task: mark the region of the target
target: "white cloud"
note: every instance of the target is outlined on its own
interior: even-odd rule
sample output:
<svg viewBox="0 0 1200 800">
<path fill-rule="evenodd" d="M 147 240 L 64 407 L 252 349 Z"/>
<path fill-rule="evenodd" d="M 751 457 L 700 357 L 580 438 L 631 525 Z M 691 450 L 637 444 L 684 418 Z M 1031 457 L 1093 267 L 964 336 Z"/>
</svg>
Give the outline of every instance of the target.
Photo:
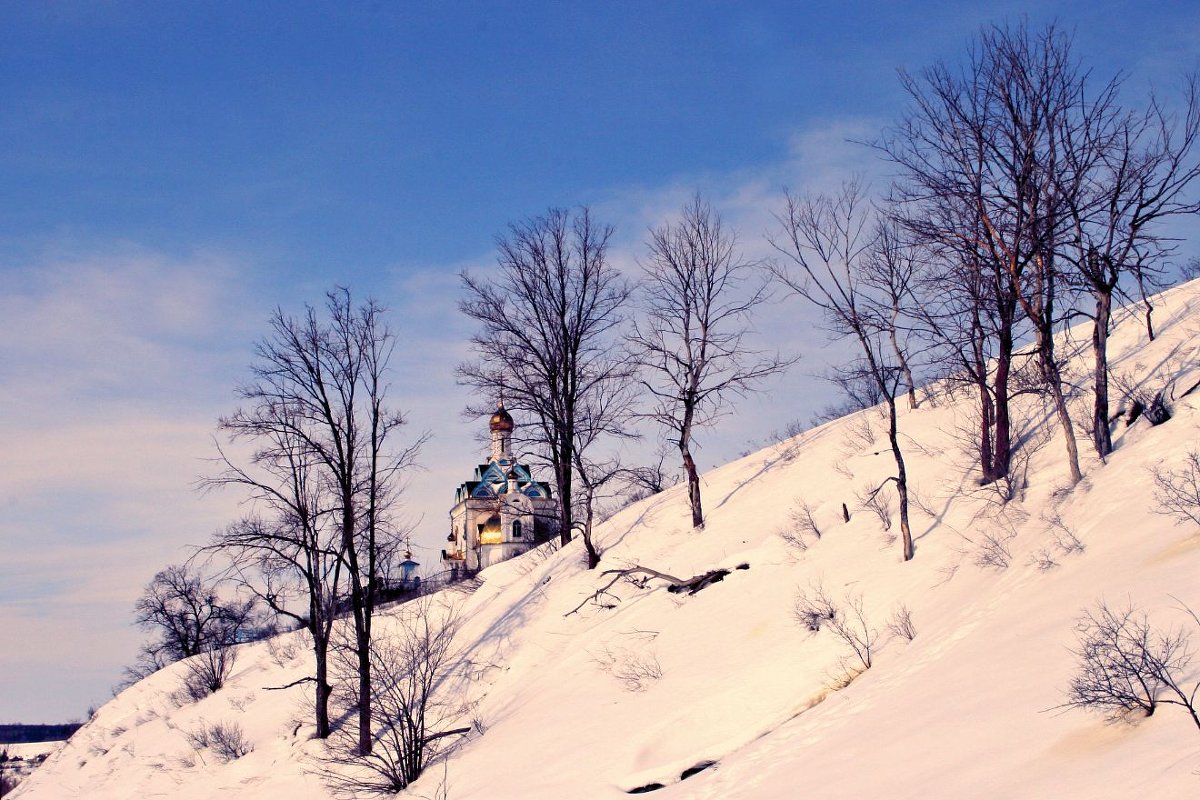
<svg viewBox="0 0 1200 800">
<path fill-rule="evenodd" d="M 45 665 L 78 659 L 81 650 L 99 672 L 101 692 L 131 657 L 130 608 L 141 587 L 161 566 L 184 557 L 185 544 L 201 541 L 234 511 L 234 497 L 199 496 L 190 488 L 211 452 L 211 435 L 217 415 L 227 406 L 234 375 L 248 357 L 254 313 L 236 289 L 236 266 L 216 256 L 175 259 L 129 246 L 96 255 L 49 255 L 20 267 L 4 266 L 9 291 L 0 300 L 0 403 L 0 441 L 5 441 L 5 457 L 0 463 L 0 538 L 6 545 L 0 567 L 0 597 L 5 629 L 25 644 L 20 661 L 0 660 L 0 680 L 22 704 L 1 710 L 8 717 L 27 707 L 55 717 L 77 714 L 96 697 L 97 684 L 75 684 L 71 693 L 47 688 Z"/>
</svg>

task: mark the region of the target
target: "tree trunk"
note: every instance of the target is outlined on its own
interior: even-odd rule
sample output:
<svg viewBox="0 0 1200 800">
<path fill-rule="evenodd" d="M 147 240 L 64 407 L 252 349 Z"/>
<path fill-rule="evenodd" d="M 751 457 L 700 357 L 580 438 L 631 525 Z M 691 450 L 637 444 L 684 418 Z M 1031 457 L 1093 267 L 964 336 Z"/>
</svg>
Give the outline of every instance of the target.
<svg viewBox="0 0 1200 800">
<path fill-rule="evenodd" d="M 1093 333 L 1094 373 L 1094 404 L 1092 424 L 1092 438 L 1097 454 L 1103 459 L 1113 450 L 1109 421 L 1107 342 L 1111 309 L 1111 291 L 1095 290 L 1096 309 Z"/>
<path fill-rule="evenodd" d="M 978 451 L 982 482 L 987 483 L 994 474 L 992 441 L 994 408 L 986 380 L 977 385 L 980 397 L 980 418 Z"/>
<path fill-rule="evenodd" d="M 328 681 L 328 639 L 318 635 L 310 629 L 314 636 L 315 673 L 315 712 L 316 738 L 321 739 L 329 738 L 331 731 L 329 716 L 329 701 L 332 691 L 332 687 Z"/>
<path fill-rule="evenodd" d="M 1008 474 L 1011 463 L 1011 444 L 1009 408 L 1009 381 L 1013 347 L 1011 320 L 1002 325 L 998 333 L 998 349 L 996 371 L 994 381 L 994 446 L 990 473 L 986 476 L 989 482 L 1003 478 Z"/>
<path fill-rule="evenodd" d="M 371 680 L 369 652 L 370 644 L 367 616 L 367 592 L 370 588 L 364 585 L 356 544 L 354 537 L 357 520 L 355 512 L 353 487 L 347 484 L 338 487 L 342 497 L 342 510 L 341 533 L 347 558 L 346 564 L 350 585 L 350 596 L 354 626 L 355 652 L 358 668 L 358 745 L 359 755 L 370 755 L 373 744 L 371 733 Z"/>
<path fill-rule="evenodd" d="M 1056 415 L 1064 436 L 1072 485 L 1079 483 L 1082 479 L 1079 463 L 1077 442 L 1062 386 L 1061 374 L 1056 361 L 1052 332 L 1049 328 L 1049 322 L 1043 325 L 1040 320 L 1035 320 L 1037 333 L 1037 347 L 1042 375 L 1051 395 Z"/>
<path fill-rule="evenodd" d="M 559 489 L 559 530 L 560 545 L 565 546 L 570 543 L 572 536 L 573 516 L 571 507 L 573 491 L 571 461 L 574 449 L 570 443 L 574 435 L 572 430 L 569 438 L 564 437 L 566 444 L 559 447 L 558 459 L 559 463 L 556 467 Z"/>
<path fill-rule="evenodd" d="M 1145 320 L 1148 337 L 1150 341 L 1154 341 L 1155 336 L 1152 319 L 1152 315 L 1154 308 L 1145 290 L 1144 277 L 1139 269 L 1137 276 L 1137 281 L 1142 302 L 1145 307 Z"/>
<path fill-rule="evenodd" d="M 1078 445 L 1069 413 L 1056 366 L 1051 370 L 1055 376 L 1054 381 L 1051 386 L 1051 391 L 1057 417 L 1064 434 L 1072 485 L 1079 483 L 1083 479 L 1079 464 Z"/>
<path fill-rule="evenodd" d="M 582 534 L 588 562 L 588 569 L 595 569 L 600 564 L 600 554 L 593 542 L 592 535 L 594 516 L 594 509 L 593 505 L 594 491 L 589 482 L 581 477 L 581 481 L 587 493 L 584 511 L 585 516 Z"/>
<path fill-rule="evenodd" d="M 895 327 L 898 314 L 898 310 L 894 309 L 892 316 L 892 323 L 889 329 L 890 343 L 903 379 L 907 388 L 908 409 L 912 410 L 917 408 L 914 379 L 909 365 L 903 351 L 900 347 L 897 339 Z"/>
<path fill-rule="evenodd" d="M 369 755 L 373 748 L 372 723 L 372 687 L 369 637 L 359 636 L 357 640 L 358 671 L 359 675 L 358 688 L 359 695 L 358 712 L 358 745 L 359 755 Z"/>
<path fill-rule="evenodd" d="M 693 458 L 686 445 L 681 445 L 681 452 L 688 483 L 688 495 L 692 518 L 693 528 L 700 529 L 704 527 L 700 488 L 698 472 Z"/>
<path fill-rule="evenodd" d="M 691 404 L 686 404 L 680 429 L 679 447 L 688 483 L 688 494 L 693 528 L 702 529 L 704 525 L 699 477 L 695 462 L 690 452 L 690 433 L 695 410 Z"/>
<path fill-rule="evenodd" d="M 896 405 L 893 397 L 887 396 L 887 401 L 889 413 L 889 439 L 897 470 L 895 482 L 898 495 L 899 513 L 902 538 L 903 560 L 907 562 L 914 557 L 914 547 L 909 520 L 909 501 L 905 461 L 899 444 Z"/>
</svg>

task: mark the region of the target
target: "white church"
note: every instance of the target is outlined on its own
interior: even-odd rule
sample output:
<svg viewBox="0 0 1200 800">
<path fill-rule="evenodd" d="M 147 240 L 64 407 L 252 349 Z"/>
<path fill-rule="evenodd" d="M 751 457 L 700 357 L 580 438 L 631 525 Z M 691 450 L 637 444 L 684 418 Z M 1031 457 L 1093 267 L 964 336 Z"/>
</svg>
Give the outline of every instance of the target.
<svg viewBox="0 0 1200 800">
<path fill-rule="evenodd" d="M 549 484 L 534 480 L 528 466 L 515 460 L 511 448 L 514 421 L 501 402 L 490 420 L 491 450 L 488 462 L 477 466 L 472 479 L 461 484 L 456 490 L 454 504 L 450 512 L 451 531 L 447 539 L 449 546 L 443 553 L 443 560 L 451 575 L 467 575 L 520 554 L 557 534 L 558 504 L 552 497 Z"/>
</svg>

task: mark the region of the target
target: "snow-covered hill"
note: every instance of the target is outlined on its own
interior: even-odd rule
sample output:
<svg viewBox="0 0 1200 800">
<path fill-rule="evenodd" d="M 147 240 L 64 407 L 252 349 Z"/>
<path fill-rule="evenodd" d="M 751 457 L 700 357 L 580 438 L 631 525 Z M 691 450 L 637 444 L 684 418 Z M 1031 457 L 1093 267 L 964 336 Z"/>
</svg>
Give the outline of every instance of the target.
<svg viewBox="0 0 1200 800">
<path fill-rule="evenodd" d="M 1085 481 L 1068 492 L 1060 437 L 1033 399 L 1018 402 L 1016 418 L 1030 420 L 1028 485 L 1022 497 L 1000 509 L 993 491 L 974 486 L 959 433 L 971 423 L 971 400 L 926 402 L 900 419 L 911 473 L 925 508 L 913 510 L 916 560 L 903 564 L 899 545 L 856 497 L 890 474 L 883 426 L 871 410 L 830 423 L 704 475 L 708 527 L 692 532 L 682 486 L 627 508 L 602 526 L 603 569 L 640 564 L 681 577 L 749 564 L 691 597 L 667 592 L 663 581 L 617 582 L 602 604 L 584 603 L 607 579 L 585 569 L 576 545 L 544 558 L 534 554 L 491 568 L 474 594 L 460 596 L 464 666 L 446 689 L 460 694 L 483 730 L 412 787 L 413 795 L 456 800 L 618 798 L 634 788 L 663 783 L 655 798 L 1183 798 L 1200 796 L 1200 730 L 1174 707 L 1127 725 L 1080 712 L 1058 710 L 1075 667 L 1075 621 L 1098 600 L 1143 607 L 1162 625 L 1181 624 L 1180 602 L 1200 610 L 1200 531 L 1153 512 L 1152 466 L 1174 466 L 1200 444 L 1200 390 L 1177 403 L 1174 419 L 1161 426 L 1118 424 L 1117 451 L 1104 463 L 1085 455 Z M 324 744 L 309 739 L 306 686 L 268 691 L 306 675 L 307 652 L 283 640 L 244 646 L 229 687 L 195 704 L 170 701 L 181 675 L 178 664 L 126 690 L 106 706 L 17 792 L 21 800 L 60 798 L 324 798 L 329 792 L 305 767 Z M 1149 386 L 1184 368 L 1200 379 L 1200 283 L 1192 282 L 1158 298 L 1158 339 L 1148 344 L 1138 319 L 1125 320 L 1112 339 L 1113 373 Z M 821 586 L 835 600 L 857 595 L 879 636 L 872 668 L 849 680 L 855 661 L 828 631 L 809 633 L 792 616 L 796 594 Z M 204 722 L 238 721 L 255 749 L 229 764 L 193 751 L 186 734 Z M 782 538 L 798 500 L 809 503 L 822 534 L 802 550 Z M 903 604 L 918 632 L 912 642 L 887 630 L 887 622 Z M 1082 383 L 1091 369 L 1084 352 L 1071 373 Z M 684 771 L 709 760 L 715 764 L 681 781 Z M 1189 683 L 1200 680 L 1200 664 L 1192 665 Z M 854 515 L 842 522 L 842 502 Z"/>
</svg>

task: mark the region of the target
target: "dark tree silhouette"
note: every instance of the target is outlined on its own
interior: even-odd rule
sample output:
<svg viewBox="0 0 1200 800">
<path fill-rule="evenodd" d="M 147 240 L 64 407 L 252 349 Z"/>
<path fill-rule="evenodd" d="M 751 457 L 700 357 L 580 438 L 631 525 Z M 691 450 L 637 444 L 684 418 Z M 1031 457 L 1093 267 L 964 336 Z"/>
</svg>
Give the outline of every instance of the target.
<svg viewBox="0 0 1200 800">
<path fill-rule="evenodd" d="M 358 746 L 363 756 L 372 750 L 370 642 L 383 558 L 400 532 L 396 523 L 403 470 L 413 466 L 426 435 L 405 443 L 398 438 L 406 418 L 389 404 L 388 364 L 396 340 L 383 319 L 383 309 L 371 299 L 356 307 L 348 289 L 339 288 L 327 293 L 323 314 L 311 305 L 297 318 L 277 310 L 271 321 L 271 333 L 257 345 L 251 380 L 238 390 L 246 405 L 221 421 L 221 429 L 233 438 L 245 437 L 264 448 L 293 447 L 328 495 L 328 507 L 322 511 L 335 521 L 354 631 L 352 650 L 358 666 Z"/>
<path fill-rule="evenodd" d="M 563 545 L 571 540 L 574 525 L 576 465 L 589 460 L 585 451 L 603 435 L 622 436 L 628 433 L 618 405 L 608 401 L 629 378 L 630 366 L 616 346 L 616 333 L 631 289 L 606 259 L 612 227 L 596 223 L 586 207 L 575 212 L 559 209 L 510 225 L 507 234 L 497 239 L 499 271 L 487 274 L 461 274 L 465 295 L 459 309 L 480 325 L 472 340 L 476 359 L 459 365 L 460 382 L 477 389 L 482 399 L 467 410 L 471 413 L 490 413 L 498 396 L 525 424 L 518 428 L 518 436 L 551 466 L 559 503 L 558 532 Z M 591 566 L 599 562 L 599 553 L 586 541 Z"/>
<path fill-rule="evenodd" d="M 646 415 L 664 428 L 679 451 L 687 483 L 693 528 L 703 528 L 704 522 L 699 475 L 692 451 L 695 430 L 712 425 L 729 407 L 730 398 L 751 393 L 762 380 L 784 370 L 795 360 L 766 355 L 746 344 L 750 313 L 767 299 L 766 281 L 759 279 L 760 265 L 744 259 L 736 250 L 736 236 L 724 227 L 719 214 L 697 194 L 683 209 L 678 220 L 651 230 L 640 297 L 642 313 L 628 339 L 642 371 L 641 383 L 654 401 Z"/>
</svg>

